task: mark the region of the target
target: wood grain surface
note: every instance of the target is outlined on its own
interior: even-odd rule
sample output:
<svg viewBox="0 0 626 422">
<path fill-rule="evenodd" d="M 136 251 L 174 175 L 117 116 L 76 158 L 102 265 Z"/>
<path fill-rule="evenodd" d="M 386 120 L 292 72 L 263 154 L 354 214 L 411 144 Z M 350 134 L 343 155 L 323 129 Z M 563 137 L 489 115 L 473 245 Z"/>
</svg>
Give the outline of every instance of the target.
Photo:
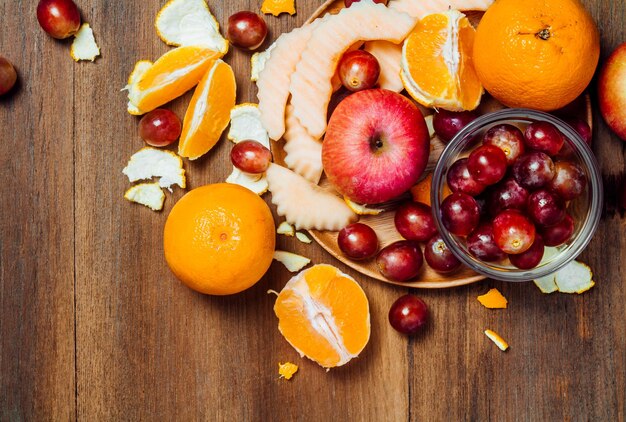
<svg viewBox="0 0 626 422">
<path fill-rule="evenodd" d="M 69 56 L 69 43 L 52 40 L 38 26 L 35 15 L 36 1 L 0 1 L 0 53 L 15 64 L 20 76 L 18 89 L 0 101 L 0 332 L 0 420 L 376 420 L 571 420 L 624 421 L 626 410 L 626 220 L 616 211 L 615 186 L 624 177 L 626 144 L 610 133 L 597 113 L 594 117 L 594 150 L 602 167 L 608 193 L 601 227 L 582 258 L 595 270 L 597 286 L 583 295 L 543 294 L 532 284 L 508 284 L 492 280 L 447 290 L 418 290 L 432 311 L 432 322 L 423 334 L 409 340 L 390 329 L 386 315 L 392 302 L 410 289 L 385 284 L 357 274 L 316 246 L 279 236 L 278 247 L 307 255 L 316 263 L 334 263 L 360 281 L 371 303 L 373 337 L 361 357 L 346 366 L 327 372 L 297 354 L 279 334 L 268 289 L 280 289 L 292 275 L 276 262 L 256 287 L 233 297 L 210 297 L 192 292 L 175 280 L 163 260 L 162 229 L 168 212 L 183 192 L 167 193 L 165 210 L 159 214 L 121 199 L 129 183 L 120 172 L 131 154 L 143 146 L 137 134 L 137 120 L 125 112 L 125 96 L 120 91 L 136 59 L 155 59 L 169 48 L 156 37 L 152 22 L 163 1 L 78 1 L 84 20 L 91 23 L 103 55 L 96 63 L 74 63 Z M 603 57 L 626 38 L 626 3 L 584 0 L 602 32 Z M 189 188 L 224 180 L 228 173 L 229 142 L 223 141 L 204 158 L 189 164 Z M 283 32 L 303 23 L 322 1 L 299 0 L 297 16 L 265 17 L 271 29 L 269 42 Z M 249 82 L 249 53 L 233 49 L 227 57 L 237 73 L 238 102 L 254 100 L 255 89 Z M 261 1 L 208 1 L 222 27 L 230 14 L 242 9 L 258 10 Z M 475 299 L 490 287 L 498 287 L 509 300 L 508 310 L 486 310 Z M 287 360 L 297 363 L 301 369 L 291 381 L 278 379 L 277 362 Z M 504 354 L 481 333 L 488 327 L 500 333 L 512 347 Z M 173 102 L 172 109 L 182 116 L 189 94 Z"/>
</svg>

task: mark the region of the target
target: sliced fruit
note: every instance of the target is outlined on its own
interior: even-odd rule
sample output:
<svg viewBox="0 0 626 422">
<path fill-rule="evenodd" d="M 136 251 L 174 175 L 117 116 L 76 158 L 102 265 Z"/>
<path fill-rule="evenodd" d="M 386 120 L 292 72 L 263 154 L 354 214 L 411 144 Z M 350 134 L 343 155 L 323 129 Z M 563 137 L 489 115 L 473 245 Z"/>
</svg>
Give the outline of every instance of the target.
<svg viewBox="0 0 626 422">
<path fill-rule="evenodd" d="M 294 227 L 290 224 L 288 222 L 284 221 L 279 225 L 277 229 L 277 233 L 292 237 L 295 235 L 295 231 Z"/>
<path fill-rule="evenodd" d="M 230 128 L 227 138 L 236 143 L 246 140 L 253 140 L 263 144 L 266 148 L 271 149 L 268 134 L 261 121 L 261 115 L 257 104 L 247 103 L 236 105 L 230 112 Z"/>
<path fill-rule="evenodd" d="M 211 13 L 205 0 L 170 0 L 157 14 L 155 25 L 158 36 L 169 45 L 180 46 L 203 46 L 226 55 L 228 49 L 228 42 L 220 35 L 218 22 Z"/>
<path fill-rule="evenodd" d="M 485 11 L 493 4 L 494 0 L 407 0 L 392 0 L 389 5 L 390 8 L 406 13 L 416 18 L 421 19 L 427 15 L 434 13 L 440 13 L 448 10 L 475 11 Z"/>
<path fill-rule="evenodd" d="M 72 58 L 76 61 L 85 60 L 94 61 L 100 54 L 100 50 L 94 38 L 93 31 L 88 23 L 83 23 L 76 34 L 71 46 L 70 53 Z"/>
<path fill-rule="evenodd" d="M 477 299 L 481 304 L 487 308 L 492 309 L 502 309 L 507 308 L 507 299 L 496 289 L 492 287 L 486 294 L 478 296 Z"/>
<path fill-rule="evenodd" d="M 298 370 L 298 366 L 297 365 L 290 362 L 280 363 L 280 361 L 278 365 L 279 367 L 279 372 L 280 378 L 283 378 L 289 381 Z"/>
<path fill-rule="evenodd" d="M 270 191 L 272 195 L 272 201 L 277 207 L 277 214 L 285 217 L 287 221 L 298 229 L 309 229 L 337 231 L 354 221 L 358 218 L 341 198 L 321 188 L 288 169 L 272 163 L 266 173 Z"/>
<path fill-rule="evenodd" d="M 278 16 L 283 13 L 288 13 L 293 16 L 296 12 L 295 5 L 295 0 L 264 0 L 261 8 L 261 12 L 265 14 L 271 14 L 275 16 Z"/>
<path fill-rule="evenodd" d="M 433 115 L 429 115 L 424 117 L 426 124 L 428 128 L 429 135 L 432 139 L 436 134 L 436 132 L 435 132 L 433 119 L 434 119 Z"/>
<path fill-rule="evenodd" d="M 137 83 L 141 78 L 153 64 L 151 61 L 145 60 L 139 60 L 135 65 L 128 79 L 127 84 L 122 90 L 129 91 L 132 85 Z M 129 101 L 127 109 L 128 113 L 132 115 L 140 115 L 145 114 Z"/>
<path fill-rule="evenodd" d="M 162 209 L 165 198 L 165 195 L 157 181 L 153 183 L 145 183 L 134 185 L 125 192 L 124 198 L 130 201 L 146 206 L 154 211 L 158 211 Z"/>
<path fill-rule="evenodd" d="M 509 347 L 508 343 L 499 335 L 495 332 L 491 330 L 488 329 L 484 331 L 485 335 L 496 344 L 499 349 L 503 351 L 506 351 Z"/>
<path fill-rule="evenodd" d="M 276 250 L 273 255 L 273 259 L 281 263 L 291 272 L 296 272 L 300 270 L 306 266 L 311 262 L 308 258 L 292 253 L 284 251 Z"/>
<path fill-rule="evenodd" d="M 415 20 L 406 14 L 389 9 L 385 5 L 365 1 L 361 1 L 341 10 L 337 15 L 331 15 L 315 29 L 291 78 L 290 91 L 292 95 L 292 103 L 295 109 L 294 114 L 313 137 L 321 138 L 326 128 L 328 106 L 333 89 L 331 80 L 342 54 L 353 44 L 358 41 L 383 40 L 399 43 L 404 39 L 414 26 Z"/>
<path fill-rule="evenodd" d="M 329 18 L 324 18 L 281 35 L 274 43 L 274 48 L 265 63 L 263 69 L 259 71 L 257 83 L 258 90 L 259 108 L 261 112 L 263 125 L 267 130 L 271 139 L 277 140 L 281 138 L 285 131 L 285 110 L 289 94 L 291 78 L 314 29 L 322 22 Z"/>
<path fill-rule="evenodd" d="M 265 68 L 265 64 L 270 57 L 272 51 L 275 47 L 275 43 L 274 43 L 263 52 L 257 52 L 252 55 L 250 60 L 251 64 L 251 81 L 255 82 L 258 80 L 260 72 Z"/>
<path fill-rule="evenodd" d="M 295 236 L 300 242 L 308 244 L 312 243 L 312 240 L 305 234 L 301 232 L 296 232 Z"/>
<path fill-rule="evenodd" d="M 322 143 L 317 139 L 310 135 L 293 113 L 293 106 L 288 105 L 286 112 L 286 130 L 284 134 L 285 144 L 283 149 L 286 154 L 284 158 L 285 164 L 293 171 L 315 184 L 319 183 L 323 171 L 322 156 Z"/>
<path fill-rule="evenodd" d="M 438 107 L 453 111 L 472 110 L 479 105 L 483 89 L 474 69 L 472 61 L 472 50 L 475 31 L 465 15 L 455 10 L 429 15 L 419 21 L 415 28 L 404 42 L 403 49 L 401 78 L 407 91 L 419 103 L 427 107 Z"/>
<path fill-rule="evenodd" d="M 144 72 L 138 80 L 130 85 L 128 97 L 130 104 L 139 110 L 139 114 L 144 114 L 178 97 L 194 87 L 213 65 L 218 58 L 222 56 L 222 53 L 200 46 L 186 46 L 177 48 L 166 53 Z"/>
<path fill-rule="evenodd" d="M 243 172 L 235 167 L 233 167 L 232 173 L 227 177 L 226 181 L 227 183 L 236 184 L 244 187 L 259 195 L 261 195 L 268 191 L 268 183 L 265 175 L 261 174 L 251 174 Z"/>
<path fill-rule="evenodd" d="M 358 356 L 367 344 L 370 337 L 370 321 L 369 304 L 364 292 L 356 281 L 333 266 L 327 265 L 316 265 L 294 276 L 285 286 L 278 296 L 273 309 L 279 320 L 278 329 L 285 338 L 299 353 L 326 368 L 341 366 Z"/>
<path fill-rule="evenodd" d="M 344 200 L 350 209 L 358 215 L 379 215 L 384 210 L 380 209 L 370 208 L 366 205 L 356 203 L 350 200 L 348 197 L 344 196 Z"/>
<path fill-rule="evenodd" d="M 583 263 L 577 261 L 573 261 L 564 267 L 555 274 L 555 283 L 557 286 L 559 291 L 563 293 L 575 293 L 580 294 L 585 292 L 592 288 L 595 284 L 593 280 L 593 274 L 589 266 Z"/>
<path fill-rule="evenodd" d="M 212 67 L 205 75 L 198 85 L 189 105 L 183 121 L 183 128 L 179 143 L 179 155 L 194 160 L 208 152 L 217 142 L 230 120 L 230 110 L 234 107 L 236 98 L 236 82 L 232 68 L 222 60 L 217 60 Z"/>
<path fill-rule="evenodd" d="M 175 184 L 182 188 L 186 187 L 185 171 L 183 167 L 182 159 L 174 153 L 170 151 L 148 147 L 145 147 L 132 155 L 127 165 L 122 171 L 129 179 L 130 183 L 140 180 L 152 179 L 154 177 L 159 177 L 159 186 L 171 190 L 171 186 Z"/>
<path fill-rule="evenodd" d="M 380 65 L 381 69 L 380 75 L 378 81 L 380 88 L 387 89 L 396 92 L 401 92 L 404 88 L 402 81 L 400 78 L 402 51 L 401 46 L 388 41 L 380 40 L 366 42 L 364 49 L 376 57 Z"/>
</svg>

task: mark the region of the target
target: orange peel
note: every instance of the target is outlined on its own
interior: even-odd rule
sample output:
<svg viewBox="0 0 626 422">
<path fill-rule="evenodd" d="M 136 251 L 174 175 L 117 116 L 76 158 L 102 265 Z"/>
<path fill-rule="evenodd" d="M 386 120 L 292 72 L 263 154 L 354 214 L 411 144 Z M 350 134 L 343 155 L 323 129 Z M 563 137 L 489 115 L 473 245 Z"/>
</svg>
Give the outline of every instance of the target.
<svg viewBox="0 0 626 422">
<path fill-rule="evenodd" d="M 76 33 L 70 49 L 70 56 L 77 62 L 81 60 L 94 61 L 100 54 L 100 49 L 96 43 L 93 31 L 88 23 L 83 23 L 77 33 Z"/>
<path fill-rule="evenodd" d="M 265 14 L 271 14 L 275 16 L 278 16 L 283 13 L 287 13 L 293 16 L 296 12 L 295 5 L 295 0 L 264 0 L 261 7 L 261 12 Z"/>
<path fill-rule="evenodd" d="M 278 227 L 277 230 L 277 234 L 281 234 L 286 236 L 293 237 L 295 234 L 295 230 L 293 226 L 284 220 Z"/>
<path fill-rule="evenodd" d="M 298 366 L 297 365 L 290 362 L 280 363 L 281 362 L 278 363 L 279 369 L 279 377 L 288 380 L 290 380 L 293 376 L 298 370 Z"/>
<path fill-rule="evenodd" d="M 491 341 L 495 343 L 498 348 L 503 351 L 506 351 L 509 347 L 508 343 L 499 335 L 495 332 L 492 330 L 488 329 L 484 331 L 484 333 Z"/>
<path fill-rule="evenodd" d="M 171 191 L 171 185 L 177 185 L 184 189 L 186 185 L 185 171 L 183 167 L 182 159 L 173 152 L 167 150 L 145 147 L 132 155 L 127 165 L 122 171 L 129 179 L 130 183 L 142 180 L 152 179 L 154 177 L 159 177 L 159 186 L 167 189 Z"/>
<path fill-rule="evenodd" d="M 124 198 L 130 201 L 146 206 L 154 211 L 158 211 L 162 209 L 165 198 L 165 195 L 157 181 L 153 183 L 144 183 L 135 185 L 129 188 L 124 194 Z"/>
<path fill-rule="evenodd" d="M 484 307 L 491 309 L 502 309 L 507 308 L 507 300 L 496 288 L 492 288 L 485 294 L 478 296 L 477 299 Z"/>
</svg>

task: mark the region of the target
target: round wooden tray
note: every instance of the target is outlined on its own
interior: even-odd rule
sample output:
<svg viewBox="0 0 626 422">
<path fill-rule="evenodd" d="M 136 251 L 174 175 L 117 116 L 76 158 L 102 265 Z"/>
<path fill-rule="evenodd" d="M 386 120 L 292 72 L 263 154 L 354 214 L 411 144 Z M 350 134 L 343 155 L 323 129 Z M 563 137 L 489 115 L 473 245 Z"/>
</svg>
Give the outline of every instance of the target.
<svg viewBox="0 0 626 422">
<path fill-rule="evenodd" d="M 308 230 L 313 239 L 338 260 L 365 275 L 388 283 L 417 288 L 449 288 L 473 283 L 486 278 L 464 266 L 453 274 L 444 275 L 436 272 L 425 263 L 422 271 L 415 281 L 399 283 L 388 280 L 380 274 L 374 260 L 357 262 L 345 257 L 337 246 L 337 232 Z M 392 209 L 375 216 L 361 216 L 359 221 L 371 226 L 377 233 L 381 248 L 402 238 L 395 228 L 393 220 L 394 213 Z M 568 112 L 586 120 L 591 126 L 592 122 L 591 102 L 589 96 L 585 95 L 568 107 Z M 315 19 L 329 13 L 336 13 L 344 7 L 344 0 L 328 0 L 307 20 L 307 24 Z M 504 108 L 505 107 L 485 94 L 478 111 L 482 114 Z M 275 153 L 275 159 L 279 164 L 283 164 L 284 153 L 281 149 L 283 143 L 278 143 Z M 480 20 L 482 13 L 468 12 L 468 16 L 474 25 Z M 438 156 L 433 156 L 431 152 L 431 159 L 427 171 L 432 169 Z M 322 180 L 321 186 L 331 189 L 326 180 Z M 434 150 L 440 154 L 443 148 L 440 144 Z M 432 114 L 432 110 L 421 108 L 427 114 Z"/>
</svg>

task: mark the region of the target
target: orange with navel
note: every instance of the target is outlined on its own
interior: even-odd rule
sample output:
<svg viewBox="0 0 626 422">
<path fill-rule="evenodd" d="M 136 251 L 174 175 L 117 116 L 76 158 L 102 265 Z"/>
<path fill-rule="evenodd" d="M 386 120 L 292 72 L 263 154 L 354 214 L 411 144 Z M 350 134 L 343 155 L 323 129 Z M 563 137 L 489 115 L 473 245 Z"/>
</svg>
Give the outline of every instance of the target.
<svg viewBox="0 0 626 422">
<path fill-rule="evenodd" d="M 597 65 L 600 51 L 598 30 L 592 18 L 578 0 L 497 0 L 485 13 L 477 29 L 473 49 L 474 65 L 479 78 L 485 89 L 494 97 L 509 107 L 524 107 L 547 111 L 558 109 L 573 101 L 583 92 L 591 80 Z"/>
<path fill-rule="evenodd" d="M 275 248 L 275 231 L 273 218 L 270 209 L 260 197 L 244 187 L 231 184 L 221 183 L 199 187 L 189 192 L 178 201 L 169 214 L 164 231 L 164 251 L 167 262 L 173 272 L 185 285 L 204 294 L 225 295 L 237 293 L 250 287 L 260 280 L 270 266 Z"/>
</svg>

